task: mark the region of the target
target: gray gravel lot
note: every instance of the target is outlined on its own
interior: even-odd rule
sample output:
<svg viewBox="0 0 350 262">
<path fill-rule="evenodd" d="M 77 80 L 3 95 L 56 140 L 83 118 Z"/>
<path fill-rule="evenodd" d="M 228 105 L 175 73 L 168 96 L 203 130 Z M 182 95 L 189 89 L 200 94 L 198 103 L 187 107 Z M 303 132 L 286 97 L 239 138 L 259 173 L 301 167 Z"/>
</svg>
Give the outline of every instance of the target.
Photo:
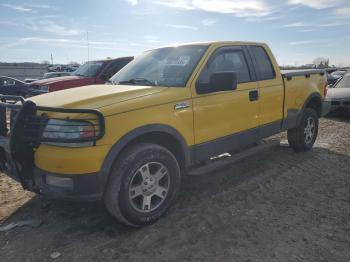
<svg viewBox="0 0 350 262">
<path fill-rule="evenodd" d="M 0 221 L 4 225 L 14 222 L 30 219 L 41 222 L 33 227 L 17 227 L 5 232 L 0 232 L 0 261 L 52 261 L 51 254 L 55 251 L 59 252 L 56 261 L 247 261 L 314 261 L 345 262 L 350 261 L 350 118 L 341 119 L 321 119 L 319 137 L 313 150 L 306 153 L 293 153 L 288 147 L 279 147 L 254 156 L 209 174 L 198 176 L 185 177 L 178 201 L 166 216 L 153 225 L 138 229 L 131 229 L 118 224 L 107 212 L 101 203 L 74 203 L 51 201 L 22 190 L 18 184 L 0 173 Z M 278 138 L 284 139 L 286 134 L 280 134 Z"/>
</svg>

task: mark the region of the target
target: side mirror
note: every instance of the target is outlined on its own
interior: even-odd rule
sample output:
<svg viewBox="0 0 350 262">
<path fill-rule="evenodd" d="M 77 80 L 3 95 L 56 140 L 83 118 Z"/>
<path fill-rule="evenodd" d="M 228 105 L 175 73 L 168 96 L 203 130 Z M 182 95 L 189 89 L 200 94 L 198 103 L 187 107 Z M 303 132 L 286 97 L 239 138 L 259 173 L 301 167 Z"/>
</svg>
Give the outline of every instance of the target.
<svg viewBox="0 0 350 262">
<path fill-rule="evenodd" d="M 216 92 L 222 91 L 235 90 L 237 87 L 237 73 L 233 71 L 225 71 L 223 72 L 217 72 L 213 73 L 210 77 L 209 83 L 203 83 L 197 82 L 196 85 L 196 90 L 198 94 L 202 94 Z"/>
</svg>

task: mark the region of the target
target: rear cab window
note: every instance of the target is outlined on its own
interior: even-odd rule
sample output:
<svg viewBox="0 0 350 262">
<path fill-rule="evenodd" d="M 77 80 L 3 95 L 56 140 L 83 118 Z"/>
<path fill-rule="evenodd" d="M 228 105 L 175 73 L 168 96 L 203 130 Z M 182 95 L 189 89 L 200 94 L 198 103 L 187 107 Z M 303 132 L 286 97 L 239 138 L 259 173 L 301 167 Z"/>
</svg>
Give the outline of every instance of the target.
<svg viewBox="0 0 350 262">
<path fill-rule="evenodd" d="M 114 75 L 126 65 L 132 60 L 130 59 L 122 59 L 114 61 L 113 62 L 108 65 L 107 65 L 102 74 L 102 78 L 106 79 L 107 80 L 111 78 Z"/>
<path fill-rule="evenodd" d="M 273 67 L 273 65 L 266 51 L 263 47 L 259 46 L 249 46 L 248 48 L 251 56 L 252 58 L 253 65 L 255 69 L 258 81 L 274 79 L 276 78 L 276 73 Z"/>
</svg>

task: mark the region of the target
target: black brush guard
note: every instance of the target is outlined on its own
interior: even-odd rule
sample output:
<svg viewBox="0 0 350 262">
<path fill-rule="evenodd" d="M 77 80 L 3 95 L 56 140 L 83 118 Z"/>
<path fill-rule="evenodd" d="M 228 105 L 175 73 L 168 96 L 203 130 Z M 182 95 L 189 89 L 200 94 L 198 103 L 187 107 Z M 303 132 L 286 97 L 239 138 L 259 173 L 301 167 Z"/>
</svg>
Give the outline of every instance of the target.
<svg viewBox="0 0 350 262">
<path fill-rule="evenodd" d="M 105 130 L 104 118 L 101 112 L 91 109 L 70 109 L 47 107 L 37 106 L 33 101 L 26 101 L 21 97 L 0 95 L 0 171 L 4 172 L 15 179 L 20 181 L 24 189 L 34 189 L 34 153 L 41 143 L 72 143 L 95 142 L 104 136 Z M 79 123 L 85 123 L 93 126 L 95 131 L 93 136 L 70 139 L 64 138 L 55 138 L 43 137 L 44 130 L 48 123 L 49 119 L 64 120 L 71 120 L 75 127 Z M 65 116 L 61 118 L 49 118 L 48 113 L 61 113 Z M 58 133 L 74 133 L 72 132 L 50 131 Z M 67 127 L 72 125 L 63 125 Z"/>
</svg>

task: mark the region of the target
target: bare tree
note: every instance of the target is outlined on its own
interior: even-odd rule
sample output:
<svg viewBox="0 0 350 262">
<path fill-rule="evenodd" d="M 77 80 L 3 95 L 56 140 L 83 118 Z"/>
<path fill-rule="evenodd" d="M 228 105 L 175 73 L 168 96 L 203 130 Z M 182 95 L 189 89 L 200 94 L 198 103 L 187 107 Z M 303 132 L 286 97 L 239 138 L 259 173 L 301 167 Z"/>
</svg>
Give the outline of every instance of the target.
<svg viewBox="0 0 350 262">
<path fill-rule="evenodd" d="M 317 65 L 316 66 L 316 67 L 321 68 L 325 68 L 329 67 L 329 58 L 320 57 L 318 58 L 317 58 L 313 60 L 313 64 Z"/>
<path fill-rule="evenodd" d="M 79 66 L 80 64 L 79 63 L 74 61 L 70 61 L 69 64 L 69 65 L 74 66 Z"/>
</svg>

